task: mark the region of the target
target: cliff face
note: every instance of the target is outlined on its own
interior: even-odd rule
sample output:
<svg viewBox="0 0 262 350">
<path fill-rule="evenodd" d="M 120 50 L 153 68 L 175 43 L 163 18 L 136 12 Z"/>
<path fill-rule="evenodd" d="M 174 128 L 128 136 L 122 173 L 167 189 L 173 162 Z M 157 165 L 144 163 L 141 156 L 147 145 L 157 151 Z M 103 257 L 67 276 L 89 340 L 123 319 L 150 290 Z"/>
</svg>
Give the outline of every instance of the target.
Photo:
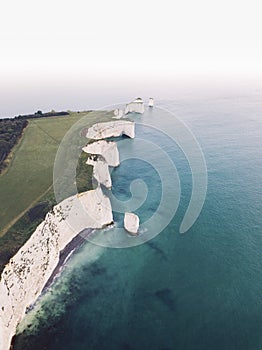
<svg viewBox="0 0 262 350">
<path fill-rule="evenodd" d="M 144 108 L 144 104 L 142 100 L 142 99 L 139 98 L 134 101 L 127 104 L 125 110 L 125 114 L 127 114 L 133 112 L 143 114 L 145 109 Z"/>
<path fill-rule="evenodd" d="M 116 143 L 112 141 L 108 142 L 104 140 L 100 140 L 89 144 L 81 149 L 85 152 L 90 154 L 90 155 L 86 163 L 93 166 L 93 176 L 99 183 L 104 185 L 107 188 L 111 188 L 112 184 L 111 177 L 109 171 L 109 166 L 115 167 L 119 165 L 119 154 Z"/>
<path fill-rule="evenodd" d="M 127 212 L 124 217 L 124 226 L 127 231 L 133 235 L 137 235 L 138 234 L 139 224 L 139 218 L 136 214 Z"/>
<path fill-rule="evenodd" d="M 82 148 L 83 151 L 90 154 L 101 155 L 105 161 L 109 166 L 111 166 L 115 167 L 119 165 L 119 153 L 117 147 L 116 142 L 112 141 L 109 142 L 104 140 L 99 140 L 99 141 L 91 143 Z"/>
<path fill-rule="evenodd" d="M 97 123 L 88 129 L 86 136 L 97 141 L 88 144 L 82 150 L 91 155 L 86 163 L 94 166 L 93 175 L 99 183 L 98 188 L 69 198 L 54 207 L 52 211 L 47 214 L 45 219 L 36 229 L 30 238 L 5 267 L 1 276 L 0 285 L 0 350 L 8 350 L 17 326 L 23 317 L 27 309 L 36 301 L 53 272 L 59 261 L 59 254 L 77 234 L 87 228 L 101 228 L 114 222 L 110 200 L 103 193 L 100 187 L 100 183 L 110 189 L 112 185 L 109 169 L 109 165 L 115 167 L 119 165 L 119 155 L 116 143 L 103 140 L 103 138 L 116 137 L 125 134 L 131 138 L 135 137 L 134 122 L 125 120 L 103 123 Z"/>
<path fill-rule="evenodd" d="M 9 349 L 12 337 L 15 333 L 17 325 L 21 320 L 25 313 L 27 308 L 35 302 L 59 261 L 59 252 L 80 232 L 86 228 L 101 228 L 106 225 L 110 224 L 113 220 L 111 204 L 109 199 L 103 194 L 99 186 L 96 190 L 92 190 L 79 195 L 68 198 L 55 207 L 52 212 L 48 213 L 45 219 L 37 228 L 31 237 L 6 266 L 2 274 L 0 284 L 0 293 L 1 297 L 0 306 L 0 349 L 5 350 Z"/>
<path fill-rule="evenodd" d="M 93 176 L 97 181 L 98 183 L 103 184 L 106 188 L 110 189 L 112 186 L 112 182 L 110 174 L 108 165 L 102 157 L 99 157 L 95 159 L 94 158 L 93 156 L 90 156 L 87 161 L 86 164 L 92 165 L 93 167 Z"/>
<path fill-rule="evenodd" d="M 131 138 L 135 138 L 135 125 L 133 121 L 123 120 L 116 120 L 114 121 L 106 122 L 94 124 L 93 126 L 88 129 L 86 136 L 88 138 L 97 140 L 112 137 L 116 137 L 120 136 L 125 135 Z"/>
</svg>

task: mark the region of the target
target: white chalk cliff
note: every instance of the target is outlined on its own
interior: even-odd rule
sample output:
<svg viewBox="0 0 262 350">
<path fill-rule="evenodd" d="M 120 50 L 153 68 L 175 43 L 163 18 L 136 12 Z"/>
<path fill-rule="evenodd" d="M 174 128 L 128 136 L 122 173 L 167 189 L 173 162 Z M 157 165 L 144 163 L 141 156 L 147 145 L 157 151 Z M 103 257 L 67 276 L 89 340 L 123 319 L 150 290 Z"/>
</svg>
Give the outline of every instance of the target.
<svg viewBox="0 0 262 350">
<path fill-rule="evenodd" d="M 100 141 L 93 142 L 88 144 L 84 147 L 81 149 L 85 152 L 89 154 L 101 155 L 109 166 L 115 167 L 119 165 L 119 153 L 117 147 L 116 142 L 112 141 L 98 140 Z"/>
<path fill-rule="evenodd" d="M 120 136 L 125 135 L 131 138 L 135 138 L 135 125 L 133 121 L 125 120 L 116 120 L 114 121 L 97 123 L 92 126 L 87 130 L 86 137 L 88 138 L 97 140 L 112 137 L 116 137 Z"/>
<path fill-rule="evenodd" d="M 138 234 L 139 224 L 139 218 L 136 214 L 132 213 L 126 212 L 124 218 L 124 226 L 126 230 L 127 231 L 133 235 L 137 235 Z"/>
<path fill-rule="evenodd" d="M 93 175 L 99 184 L 97 188 L 69 198 L 54 207 L 52 211 L 47 214 L 44 221 L 39 225 L 26 243 L 20 249 L 5 267 L 2 273 L 0 283 L 0 350 L 9 350 L 11 340 L 16 331 L 17 326 L 24 316 L 27 309 L 36 301 L 53 272 L 59 261 L 59 254 L 71 241 L 78 234 L 86 228 L 101 228 L 113 222 L 112 207 L 109 199 L 103 193 L 100 187 L 100 183 L 110 189 L 112 184 L 108 166 L 119 166 L 119 153 L 115 142 L 102 140 L 101 138 L 116 137 L 124 134 L 134 139 L 135 134 L 134 122 L 125 120 L 102 123 L 98 123 L 89 128 L 86 137 L 97 140 L 86 145 L 83 150 L 90 155 L 86 163 L 93 165 Z M 137 234 L 140 219 L 133 213 L 125 213 L 125 226 L 127 231 L 133 234 Z"/>
<path fill-rule="evenodd" d="M 11 340 L 16 331 L 16 327 L 23 317 L 27 308 L 35 302 L 59 261 L 59 252 L 80 232 L 86 228 L 101 228 L 109 224 L 113 221 L 111 204 L 109 199 L 104 195 L 100 187 L 96 189 L 68 198 L 53 208 L 53 211 L 47 214 L 45 219 L 37 228 L 30 238 L 5 267 L 1 277 L 0 286 L 0 350 L 9 350 Z"/>
<path fill-rule="evenodd" d="M 112 182 L 109 170 L 109 167 L 105 160 L 102 157 L 90 155 L 86 163 L 86 164 L 94 166 L 93 167 L 93 176 L 97 181 L 99 183 L 103 185 L 107 188 L 110 189 L 112 186 Z"/>
<path fill-rule="evenodd" d="M 112 187 L 112 183 L 110 174 L 109 170 L 109 166 L 115 167 L 119 165 L 119 154 L 116 142 L 112 141 L 110 142 L 103 140 L 99 140 L 86 145 L 82 150 L 90 155 L 86 163 L 93 166 L 93 176 L 99 183 L 104 185 L 105 187 L 110 189 Z"/>
<path fill-rule="evenodd" d="M 134 112 L 136 113 L 143 114 L 145 109 L 144 108 L 144 103 L 142 99 L 141 98 L 137 98 L 137 99 L 127 104 L 125 110 L 125 114 L 126 114 Z"/>
</svg>

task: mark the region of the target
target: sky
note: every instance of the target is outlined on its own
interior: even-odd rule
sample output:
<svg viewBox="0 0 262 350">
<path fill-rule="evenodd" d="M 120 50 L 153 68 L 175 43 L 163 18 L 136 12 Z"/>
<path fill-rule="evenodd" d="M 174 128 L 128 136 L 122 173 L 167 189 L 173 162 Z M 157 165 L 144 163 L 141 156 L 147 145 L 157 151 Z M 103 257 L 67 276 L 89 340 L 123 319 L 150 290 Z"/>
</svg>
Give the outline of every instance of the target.
<svg viewBox="0 0 262 350">
<path fill-rule="evenodd" d="M 198 0 L 127 1 L 51 0 L 40 1 L 26 0 L 14 0 L 1 2 L 0 21 L 0 117 L 40 107 L 47 108 L 52 106 L 81 107 L 85 99 L 89 99 L 88 105 L 99 104 L 98 97 L 100 90 L 105 98 L 106 90 L 109 96 L 100 103 L 115 99 L 119 90 L 136 95 L 136 86 L 143 86 L 144 90 L 158 87 L 157 93 L 161 86 L 178 85 L 180 81 L 189 82 L 217 81 L 222 79 L 235 80 L 252 78 L 259 80 L 262 75 L 262 40 L 261 1 L 225 0 L 216 1 Z M 71 104 L 67 101 L 72 95 Z"/>
</svg>

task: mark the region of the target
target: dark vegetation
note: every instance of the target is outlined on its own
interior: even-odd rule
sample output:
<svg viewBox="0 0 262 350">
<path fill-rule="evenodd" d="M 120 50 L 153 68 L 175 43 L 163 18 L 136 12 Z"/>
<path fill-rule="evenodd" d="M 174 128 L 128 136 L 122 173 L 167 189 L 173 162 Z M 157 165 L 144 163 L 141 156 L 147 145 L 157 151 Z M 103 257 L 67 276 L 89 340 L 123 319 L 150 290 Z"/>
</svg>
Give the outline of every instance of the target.
<svg viewBox="0 0 262 350">
<path fill-rule="evenodd" d="M 2 169 L 3 170 L 6 165 L 5 162 L 4 162 L 14 146 L 16 144 L 22 133 L 24 128 L 27 126 L 28 122 L 27 120 L 9 119 L 3 119 L 1 120 L 0 121 L 0 173 Z"/>
<path fill-rule="evenodd" d="M 33 114 L 23 115 L 16 116 L 16 117 L 12 119 L 23 120 L 38 118 L 50 117 L 59 116 L 69 115 L 69 112 L 62 111 L 60 112 L 52 111 L 45 113 L 44 113 L 40 110 L 39 110 Z"/>
<path fill-rule="evenodd" d="M 11 118 L 0 119 L 0 173 L 7 165 L 6 159 L 21 136 L 24 129 L 28 123 L 28 119 L 59 116 L 69 115 L 69 112 L 58 112 L 52 111 L 47 113 L 43 113 L 39 109 L 35 114 L 21 115 Z"/>
</svg>

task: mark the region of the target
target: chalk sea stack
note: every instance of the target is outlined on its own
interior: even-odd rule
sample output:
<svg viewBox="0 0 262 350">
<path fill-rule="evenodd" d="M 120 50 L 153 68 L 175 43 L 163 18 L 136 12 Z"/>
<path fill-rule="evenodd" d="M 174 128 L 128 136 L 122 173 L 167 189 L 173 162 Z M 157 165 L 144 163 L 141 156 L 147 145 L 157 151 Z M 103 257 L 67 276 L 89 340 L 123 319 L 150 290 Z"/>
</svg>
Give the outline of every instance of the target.
<svg viewBox="0 0 262 350">
<path fill-rule="evenodd" d="M 149 98 L 148 106 L 151 107 L 155 106 L 154 105 L 154 99 L 153 98 Z"/>
<path fill-rule="evenodd" d="M 124 226 L 126 230 L 127 231 L 131 234 L 134 235 L 138 235 L 139 222 L 139 218 L 136 214 L 132 213 L 126 212 L 124 218 Z"/>
<path fill-rule="evenodd" d="M 127 104 L 125 110 L 125 114 L 132 113 L 132 112 L 142 114 L 144 113 L 144 103 L 142 99 L 140 98 L 138 98 L 133 101 Z"/>
</svg>

